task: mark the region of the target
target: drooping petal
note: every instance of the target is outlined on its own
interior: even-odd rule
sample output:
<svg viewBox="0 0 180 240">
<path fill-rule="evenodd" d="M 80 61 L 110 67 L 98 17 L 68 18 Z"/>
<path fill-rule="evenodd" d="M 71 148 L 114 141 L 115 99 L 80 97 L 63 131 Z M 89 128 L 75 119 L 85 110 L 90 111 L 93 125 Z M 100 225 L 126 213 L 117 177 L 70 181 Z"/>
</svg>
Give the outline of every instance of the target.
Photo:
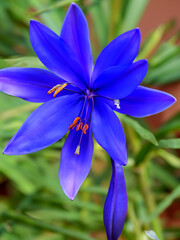
<svg viewBox="0 0 180 240">
<path fill-rule="evenodd" d="M 22 126 L 19 130 L 10 141 L 4 150 L 3 154 L 12 155 L 17 155 L 31 153 L 42 149 L 54 143 L 64 136 L 68 130 L 69 125 L 73 122 L 74 118 L 77 117 L 82 107 L 82 97 L 78 94 L 72 94 L 74 95 L 63 96 L 59 98 L 56 98 L 47 102 L 43 104 L 34 111 L 26 120 Z"/>
<path fill-rule="evenodd" d="M 69 46 L 56 34 L 44 25 L 32 19 L 30 23 L 29 33 L 32 46 L 34 50 L 38 57 L 41 61 L 48 69 L 64 79 L 68 82 L 72 83 L 81 88 L 85 88 L 88 84 L 88 80 L 83 68 L 77 59 L 75 55 Z"/>
<path fill-rule="evenodd" d="M 121 67 L 112 67 L 106 70 L 102 73 L 100 75 L 94 83 L 94 90 L 99 95 L 115 99 L 120 99 L 125 97 L 135 90 L 141 82 L 145 76 L 148 70 L 148 64 L 146 60 L 140 60 L 138 61 L 133 63 L 128 69 L 124 71 L 125 70 Z"/>
<path fill-rule="evenodd" d="M 71 48 L 75 54 L 78 60 L 84 68 L 88 76 L 90 76 L 92 71 L 93 61 L 90 44 L 89 35 L 88 25 L 85 17 L 81 9 L 74 3 L 72 3 L 69 8 L 67 13 L 62 27 L 60 36 Z"/>
<path fill-rule="evenodd" d="M 6 68 L 1 70 L 0 71 L 0 91 L 1 91 L 10 95 L 14 96 L 19 97 L 28 101 L 33 102 L 44 102 L 52 99 L 54 95 L 50 95 L 46 93 L 53 87 L 58 84 L 62 84 L 64 81 L 63 79 L 57 76 L 46 70 L 35 68 Z M 71 92 L 66 91 L 62 91 L 61 94 L 70 94 Z"/>
<path fill-rule="evenodd" d="M 74 154 L 79 143 L 80 137 L 82 132 L 80 129 L 77 133 L 76 129 L 71 130 L 62 149 L 61 155 L 61 159 L 59 171 L 59 180 L 62 188 L 66 195 L 72 200 L 74 199 L 81 185 L 87 176 L 90 170 L 91 163 L 93 151 L 93 141 L 90 127 L 85 135 L 83 133 L 82 140 L 82 141 L 80 145 L 80 154 L 76 156 Z"/>
<path fill-rule="evenodd" d="M 116 38 L 105 47 L 98 57 L 95 63 L 94 70 L 92 76 L 92 81 L 94 81 L 99 75 L 102 72 L 106 69 L 110 67 L 119 65 L 123 66 L 131 64 L 135 58 L 137 56 L 140 44 L 140 32 L 138 28 L 137 28 L 122 34 Z"/>
<path fill-rule="evenodd" d="M 127 163 L 127 158 L 126 141 L 123 129 L 119 120 L 115 114 L 108 105 L 105 104 L 100 98 L 96 98 L 95 101 L 94 109 L 92 113 L 92 128 L 93 134 L 96 140 L 107 152 L 110 156 L 112 158 L 117 162 L 122 165 L 126 165 Z"/>
<path fill-rule="evenodd" d="M 123 228 L 126 217 L 127 211 L 127 200 L 126 185 L 124 177 L 123 170 L 122 166 L 116 162 L 115 163 L 112 159 L 112 176 L 107 196 L 104 207 L 104 223 L 106 230 L 108 240 L 117 240 L 121 233 Z"/>
<path fill-rule="evenodd" d="M 157 90 L 148 88 L 140 86 L 128 96 L 121 100 L 120 101 L 120 109 L 115 111 L 117 111 L 121 113 L 129 115 L 133 117 L 144 117 L 152 115 L 160 112 L 168 108 L 177 101 L 176 100 L 172 95 L 171 95 L 162 91 Z"/>
</svg>

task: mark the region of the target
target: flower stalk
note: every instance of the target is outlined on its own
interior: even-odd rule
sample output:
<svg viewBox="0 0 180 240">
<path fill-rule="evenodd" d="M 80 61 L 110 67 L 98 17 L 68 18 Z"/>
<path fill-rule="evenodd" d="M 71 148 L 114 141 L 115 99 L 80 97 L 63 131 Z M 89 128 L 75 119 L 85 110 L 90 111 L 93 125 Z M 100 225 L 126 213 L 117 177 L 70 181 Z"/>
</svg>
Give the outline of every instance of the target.
<svg viewBox="0 0 180 240">
<path fill-rule="evenodd" d="M 141 191 L 143 195 L 146 206 L 148 210 L 148 213 L 151 214 L 154 210 L 156 207 L 155 200 L 153 196 L 152 191 L 150 188 L 150 184 L 149 181 L 147 174 L 147 164 L 145 163 L 139 167 L 139 171 L 138 178 Z M 152 220 L 152 228 L 157 234 L 159 238 L 159 240 L 163 240 L 162 228 L 161 225 L 160 221 L 157 217 Z"/>
</svg>

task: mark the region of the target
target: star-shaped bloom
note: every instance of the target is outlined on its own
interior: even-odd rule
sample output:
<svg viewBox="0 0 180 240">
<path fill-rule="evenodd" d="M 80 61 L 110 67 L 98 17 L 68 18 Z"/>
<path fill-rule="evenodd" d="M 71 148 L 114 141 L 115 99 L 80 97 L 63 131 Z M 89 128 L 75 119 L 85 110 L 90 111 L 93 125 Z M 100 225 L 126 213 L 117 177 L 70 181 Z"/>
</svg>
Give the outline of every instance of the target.
<svg viewBox="0 0 180 240">
<path fill-rule="evenodd" d="M 29 32 L 31 43 L 35 53 L 48 70 L 33 68 L 8 68 L 0 70 L 0 90 L 8 94 L 33 102 L 43 103 L 26 120 L 22 126 L 6 146 L 3 153 L 9 155 L 28 154 L 42 149 L 58 141 L 69 131 L 69 134 L 62 149 L 59 176 L 61 186 L 66 195 L 73 200 L 90 169 L 93 150 L 93 143 L 92 132 L 97 142 L 105 149 L 111 158 L 113 169 L 111 182 L 104 210 L 104 219 L 108 240 L 116 240 L 121 233 L 126 216 L 127 202 L 126 190 L 122 167 L 127 161 L 126 141 L 122 126 L 114 111 L 136 117 L 145 117 L 162 111 L 170 106 L 175 102 L 175 98 L 169 94 L 139 85 L 148 71 L 148 64 L 146 60 L 134 61 L 138 53 L 140 42 L 140 29 L 134 29 L 119 36 L 107 45 L 98 57 L 93 67 L 93 61 L 89 38 L 88 25 L 81 9 L 73 2 L 68 10 L 59 36 L 48 28 L 39 22 L 31 20 Z"/>
</svg>

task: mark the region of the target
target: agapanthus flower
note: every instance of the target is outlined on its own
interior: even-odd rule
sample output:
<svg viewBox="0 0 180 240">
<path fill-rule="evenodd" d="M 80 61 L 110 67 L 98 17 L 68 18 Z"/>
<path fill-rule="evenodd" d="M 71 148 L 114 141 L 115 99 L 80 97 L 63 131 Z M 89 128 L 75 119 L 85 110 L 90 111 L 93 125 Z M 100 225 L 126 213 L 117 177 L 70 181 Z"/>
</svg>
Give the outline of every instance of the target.
<svg viewBox="0 0 180 240">
<path fill-rule="evenodd" d="M 121 233 L 126 216 L 127 204 L 127 197 L 122 165 L 126 165 L 127 159 L 126 141 L 122 126 L 114 111 L 136 117 L 145 117 L 159 112 L 171 106 L 175 101 L 174 97 L 166 93 L 145 87 L 139 85 L 145 76 L 148 70 L 147 60 L 134 61 L 138 53 L 140 42 L 140 29 L 134 29 L 119 36 L 107 45 L 98 57 L 93 67 L 93 61 L 89 38 L 88 25 L 81 9 L 74 3 L 69 7 L 59 36 L 38 21 L 31 20 L 29 32 L 32 46 L 37 56 L 48 70 L 36 68 L 8 68 L 0 70 L 0 91 L 33 102 L 43 103 L 26 120 L 22 126 L 6 146 L 3 153 L 9 155 L 28 154 L 42 149 L 58 141 L 69 131 L 69 134 L 62 149 L 59 173 L 59 178 L 62 189 L 69 198 L 73 200 L 90 169 L 93 150 L 93 142 L 92 133 L 97 142 L 106 150 L 112 160 L 112 177 L 104 209 L 104 219 L 108 240 L 116 240 Z"/>
</svg>

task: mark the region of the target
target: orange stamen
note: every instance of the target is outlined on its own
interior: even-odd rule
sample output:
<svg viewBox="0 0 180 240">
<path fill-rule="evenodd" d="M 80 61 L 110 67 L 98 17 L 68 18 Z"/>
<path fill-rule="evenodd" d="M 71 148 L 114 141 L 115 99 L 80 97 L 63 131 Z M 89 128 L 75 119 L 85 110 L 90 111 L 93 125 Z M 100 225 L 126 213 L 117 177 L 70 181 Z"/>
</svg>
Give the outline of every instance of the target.
<svg viewBox="0 0 180 240">
<path fill-rule="evenodd" d="M 77 126 L 76 131 L 79 131 L 81 129 L 82 130 L 83 123 L 81 121 Z"/>
<path fill-rule="evenodd" d="M 80 128 L 82 131 L 83 127 L 83 123 L 80 124 Z"/>
<path fill-rule="evenodd" d="M 55 86 L 48 91 L 48 94 L 50 94 L 56 90 L 62 85 L 59 84 Z"/>
<path fill-rule="evenodd" d="M 88 124 L 85 124 L 82 130 L 84 134 L 88 133 L 85 131 L 87 131 L 89 127 Z"/>
<path fill-rule="evenodd" d="M 74 128 L 77 124 L 80 119 L 80 117 L 76 117 L 73 122 L 74 123 L 70 124 L 69 128 L 68 128 L 70 132 L 71 127 L 73 130 Z"/>
<path fill-rule="evenodd" d="M 68 84 L 69 83 L 64 83 L 62 86 L 58 87 L 53 96 L 54 97 L 56 97 L 57 94 L 65 88 Z"/>
</svg>

